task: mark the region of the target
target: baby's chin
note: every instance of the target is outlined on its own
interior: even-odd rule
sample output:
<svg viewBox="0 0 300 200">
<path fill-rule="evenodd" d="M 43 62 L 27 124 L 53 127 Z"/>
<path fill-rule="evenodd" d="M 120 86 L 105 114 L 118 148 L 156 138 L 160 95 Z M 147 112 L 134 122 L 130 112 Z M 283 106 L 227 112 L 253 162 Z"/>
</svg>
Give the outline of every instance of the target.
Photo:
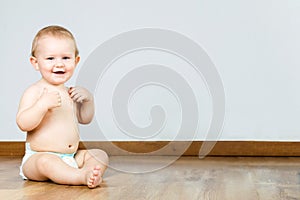
<svg viewBox="0 0 300 200">
<path fill-rule="evenodd" d="M 50 80 L 48 80 L 49 83 L 53 85 L 59 85 L 64 84 L 72 77 L 70 76 L 69 76 L 65 73 L 53 73 L 53 74 Z"/>
</svg>

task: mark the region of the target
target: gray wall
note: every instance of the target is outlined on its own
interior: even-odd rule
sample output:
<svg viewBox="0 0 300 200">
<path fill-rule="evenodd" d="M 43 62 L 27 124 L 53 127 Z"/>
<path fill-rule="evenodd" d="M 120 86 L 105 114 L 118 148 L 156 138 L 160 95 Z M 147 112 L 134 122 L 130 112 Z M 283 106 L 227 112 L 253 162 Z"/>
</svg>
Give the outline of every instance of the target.
<svg viewBox="0 0 300 200">
<path fill-rule="evenodd" d="M 224 140 L 251 140 L 296 141 L 300 140 L 300 94 L 299 90 L 300 82 L 300 0 L 254 0 L 242 1 L 236 0 L 220 1 L 181 1 L 177 0 L 125 1 L 120 0 L 112 1 L 37 1 L 5 0 L 0 2 L 0 64 L 2 71 L 0 79 L 1 83 L 0 114 L 0 140 L 5 141 L 10 140 L 14 141 L 25 140 L 25 135 L 16 127 L 15 116 L 21 95 L 28 86 L 40 78 L 39 73 L 32 68 L 29 62 L 31 42 L 36 32 L 45 25 L 56 24 L 63 25 L 72 31 L 76 37 L 82 59 L 74 76 L 66 85 L 71 86 L 76 84 L 80 69 L 88 64 L 89 55 L 95 51 L 97 47 L 117 35 L 133 30 L 147 28 L 156 28 L 170 30 L 185 36 L 201 47 L 207 54 L 217 70 L 223 83 L 226 100 L 223 132 L 217 139 Z M 205 81 L 184 59 L 178 55 L 156 49 L 143 49 L 123 56 L 113 62 L 101 77 L 99 76 L 95 91 L 96 115 L 94 122 L 100 126 L 95 129 L 90 126 L 81 126 L 82 140 L 167 140 L 204 139 L 213 117 L 216 113 L 213 109 L 212 97 Z M 128 101 L 128 110 L 131 121 L 142 129 L 152 123 L 150 113 L 151 107 L 158 105 L 165 111 L 165 117 L 162 128 L 158 132 L 141 135 L 122 132 L 112 113 L 111 103 L 115 86 L 129 71 L 144 65 L 153 63 L 167 66 L 182 76 L 194 92 L 198 108 L 198 128 L 195 135 L 188 134 L 175 138 L 183 120 L 181 116 L 182 108 L 175 92 L 157 83 L 145 85 L 134 92 Z"/>
</svg>

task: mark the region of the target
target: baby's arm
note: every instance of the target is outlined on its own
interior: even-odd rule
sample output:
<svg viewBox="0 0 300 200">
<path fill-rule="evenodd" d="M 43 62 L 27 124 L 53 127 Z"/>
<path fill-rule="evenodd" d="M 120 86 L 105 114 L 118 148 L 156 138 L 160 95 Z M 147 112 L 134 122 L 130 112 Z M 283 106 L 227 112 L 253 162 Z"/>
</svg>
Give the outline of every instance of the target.
<svg viewBox="0 0 300 200">
<path fill-rule="evenodd" d="M 83 124 L 87 124 L 91 122 L 93 118 L 94 114 L 94 102 L 92 94 L 87 90 L 85 88 L 79 87 L 71 87 L 69 90 L 70 97 L 71 97 L 73 101 L 77 104 L 77 116 L 79 123 Z"/>
<path fill-rule="evenodd" d="M 59 93 L 57 92 L 48 92 L 46 88 L 41 93 L 39 88 L 32 86 L 32 87 L 26 90 L 21 100 L 19 108 L 17 115 L 17 123 L 19 127 L 22 131 L 30 131 L 34 129 L 38 126 L 49 109 L 53 108 L 58 107 L 61 105 L 61 98 Z"/>
</svg>

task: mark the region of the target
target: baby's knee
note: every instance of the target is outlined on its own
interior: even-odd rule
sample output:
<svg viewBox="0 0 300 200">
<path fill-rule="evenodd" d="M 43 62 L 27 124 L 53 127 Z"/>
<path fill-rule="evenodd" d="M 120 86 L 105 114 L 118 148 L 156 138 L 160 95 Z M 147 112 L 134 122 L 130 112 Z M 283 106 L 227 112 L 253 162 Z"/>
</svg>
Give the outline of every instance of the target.
<svg viewBox="0 0 300 200">
<path fill-rule="evenodd" d="M 54 161 L 53 159 L 58 159 L 53 155 L 51 155 L 43 153 L 37 153 L 29 158 L 24 164 L 22 168 L 24 174 L 28 179 L 40 181 L 48 180 L 48 176 L 51 172 L 52 174 L 52 168 Z"/>
<path fill-rule="evenodd" d="M 109 160 L 109 156 L 108 155 L 105 151 L 98 149 L 93 149 L 89 150 L 89 153 L 93 156 L 100 160 L 102 162 L 104 163 L 102 164 L 108 165 Z"/>
<path fill-rule="evenodd" d="M 99 150 L 99 153 L 101 157 L 102 158 L 104 163 L 107 165 L 108 165 L 109 160 L 109 156 L 108 155 L 105 151 L 101 150 Z"/>
</svg>

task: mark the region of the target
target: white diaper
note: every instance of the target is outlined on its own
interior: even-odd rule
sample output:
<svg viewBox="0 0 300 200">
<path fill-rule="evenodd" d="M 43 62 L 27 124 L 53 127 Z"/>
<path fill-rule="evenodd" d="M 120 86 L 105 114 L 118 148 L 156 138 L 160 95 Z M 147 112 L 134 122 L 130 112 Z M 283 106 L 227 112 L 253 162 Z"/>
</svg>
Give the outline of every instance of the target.
<svg viewBox="0 0 300 200">
<path fill-rule="evenodd" d="M 71 154 L 65 154 L 53 152 L 43 152 L 49 154 L 56 155 L 62 159 L 65 163 L 72 167 L 77 168 L 78 168 L 77 162 L 76 161 L 74 157 L 75 155 L 75 153 Z M 23 174 L 23 170 L 22 169 L 24 164 L 30 157 L 38 152 L 31 150 L 30 145 L 30 143 L 26 143 L 25 146 L 25 154 L 22 160 L 22 162 L 20 167 L 20 171 L 19 175 L 24 179 L 26 180 L 28 178 Z"/>
</svg>

